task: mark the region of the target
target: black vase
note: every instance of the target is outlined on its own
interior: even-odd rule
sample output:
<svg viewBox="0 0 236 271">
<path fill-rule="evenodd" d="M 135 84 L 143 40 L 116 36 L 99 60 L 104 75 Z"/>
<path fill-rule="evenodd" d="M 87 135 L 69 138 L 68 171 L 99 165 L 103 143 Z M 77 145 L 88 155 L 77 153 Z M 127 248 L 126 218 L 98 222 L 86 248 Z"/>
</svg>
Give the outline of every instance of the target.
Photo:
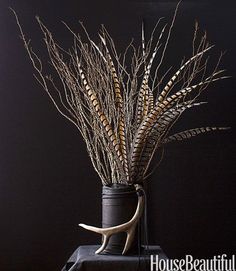
<svg viewBox="0 0 236 271">
<path fill-rule="evenodd" d="M 118 184 L 114 184 L 110 186 L 103 186 L 102 193 L 102 227 L 105 228 L 109 227 L 116 226 L 129 221 L 133 216 L 136 210 L 137 206 L 137 196 L 136 191 L 134 186 L 124 185 Z M 118 255 L 122 254 L 125 245 L 126 237 L 126 233 L 119 233 L 111 236 L 107 246 L 103 253 L 104 254 L 113 254 Z M 132 245 L 127 254 L 137 254 L 139 245 L 138 231 L 137 226 L 135 237 Z"/>
</svg>

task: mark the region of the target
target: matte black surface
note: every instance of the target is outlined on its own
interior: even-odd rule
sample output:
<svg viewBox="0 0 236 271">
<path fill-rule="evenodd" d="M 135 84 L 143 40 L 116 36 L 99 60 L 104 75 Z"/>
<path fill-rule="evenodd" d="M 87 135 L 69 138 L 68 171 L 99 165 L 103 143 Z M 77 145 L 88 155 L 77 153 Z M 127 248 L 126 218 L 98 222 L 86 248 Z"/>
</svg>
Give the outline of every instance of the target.
<svg viewBox="0 0 236 271">
<path fill-rule="evenodd" d="M 141 35 L 141 19 L 145 20 L 146 33 L 150 33 L 158 18 L 165 16 L 164 23 L 171 17 L 177 1 L 144 1 L 129 0 L 125 1 L 57 0 L 0 0 L 0 271 L 45 271 L 60 270 L 68 257 L 79 245 L 100 243 L 100 236 L 80 229 L 77 225 L 82 222 L 93 225 L 101 226 L 101 184 L 89 160 L 84 143 L 75 127 L 58 114 L 45 93 L 33 77 L 33 70 L 22 44 L 14 18 L 7 7 L 11 6 L 17 11 L 26 35 L 30 39 L 32 45 L 47 62 L 47 57 L 41 34 L 33 16 L 39 15 L 58 40 L 66 49 L 72 44 L 72 38 L 60 21 L 65 21 L 76 31 L 82 32 L 77 21 L 82 20 L 93 40 L 98 41 L 97 33 L 100 24 L 104 24 L 114 39 L 120 53 L 133 37 L 139 44 Z M 166 146 L 163 160 L 157 171 L 148 181 L 149 239 L 151 243 L 160 244 L 169 257 L 182 257 L 186 254 L 191 254 L 196 257 L 208 257 L 225 253 L 229 255 L 236 252 L 236 222 L 235 201 L 236 189 L 235 144 L 236 91 L 235 84 L 236 67 L 235 63 L 236 35 L 235 27 L 236 1 L 202 0 L 184 0 L 180 7 L 169 49 L 166 67 L 173 66 L 173 72 L 178 67 L 183 55 L 187 57 L 191 54 L 191 42 L 195 18 L 199 21 L 200 28 L 207 31 L 210 42 L 216 44 L 213 51 L 216 56 L 222 51 L 228 50 L 223 58 L 222 65 L 233 78 L 212 85 L 203 95 L 201 99 L 210 103 L 190 112 L 182 118 L 175 130 L 179 130 L 207 125 L 220 126 L 232 126 L 231 130 L 199 137 L 182 143 L 174 143 Z"/>
<path fill-rule="evenodd" d="M 110 186 L 103 186 L 102 195 L 102 227 L 106 228 L 119 225 L 128 222 L 133 216 L 136 210 L 137 206 L 137 199 L 138 197 L 134 186 L 120 185 L 114 185 Z M 122 254 L 125 245 L 126 237 L 126 233 L 125 232 L 121 233 L 118 233 L 111 236 L 107 245 L 103 253 L 112 254 Z M 136 234 L 131 247 L 129 253 L 133 254 L 133 253 L 138 251 L 138 242 L 137 227 L 136 230 Z"/>
<path fill-rule="evenodd" d="M 127 256 L 99 255 L 95 255 L 95 251 L 100 246 L 79 246 L 74 252 L 69 259 L 66 264 L 61 271 L 111 271 L 150 271 L 150 255 L 158 255 L 158 259 L 167 259 L 167 257 L 159 246 L 149 246 L 148 250 L 143 250 L 143 253 L 139 255 Z"/>
</svg>

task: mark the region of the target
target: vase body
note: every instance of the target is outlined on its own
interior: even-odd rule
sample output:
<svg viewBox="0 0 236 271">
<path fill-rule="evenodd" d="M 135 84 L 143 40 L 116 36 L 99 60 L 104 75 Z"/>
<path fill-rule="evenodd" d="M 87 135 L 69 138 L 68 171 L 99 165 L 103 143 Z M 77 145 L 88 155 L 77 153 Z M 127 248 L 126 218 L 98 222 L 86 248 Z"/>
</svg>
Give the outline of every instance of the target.
<svg viewBox="0 0 236 271">
<path fill-rule="evenodd" d="M 102 195 L 102 227 L 105 228 L 115 226 L 128 222 L 133 216 L 136 210 L 137 206 L 137 197 L 136 192 L 134 186 L 123 185 L 117 184 L 109 186 L 103 186 Z M 121 255 L 124 248 L 126 239 L 126 233 L 119 233 L 111 236 L 107 246 L 103 253 L 106 254 L 116 254 Z M 127 254 L 136 254 L 138 251 L 138 239 L 137 228 L 133 244 Z"/>
</svg>

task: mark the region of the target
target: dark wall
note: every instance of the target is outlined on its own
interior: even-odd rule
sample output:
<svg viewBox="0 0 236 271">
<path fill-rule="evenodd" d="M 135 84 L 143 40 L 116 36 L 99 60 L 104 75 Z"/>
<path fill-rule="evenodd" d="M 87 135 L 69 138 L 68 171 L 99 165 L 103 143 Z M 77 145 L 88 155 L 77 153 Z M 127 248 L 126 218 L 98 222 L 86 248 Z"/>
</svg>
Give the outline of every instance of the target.
<svg viewBox="0 0 236 271">
<path fill-rule="evenodd" d="M 0 0 L 0 7 L 0 220 L 0 271 L 59 270 L 77 245 L 99 243 L 99 237 L 78 228 L 77 223 L 82 222 L 100 225 L 100 197 L 101 185 L 88 159 L 85 147 L 75 127 L 59 115 L 44 92 L 33 78 L 33 71 L 19 36 L 15 21 L 7 6 L 13 7 L 17 12 L 25 32 L 32 40 L 32 45 L 45 57 L 41 34 L 33 16 L 39 15 L 45 23 L 65 46 L 69 46 L 71 37 L 59 21 L 64 20 L 75 29 L 79 29 L 78 20 L 82 20 L 94 39 L 100 24 L 104 24 L 114 38 L 118 48 L 123 48 L 131 38 L 139 39 L 141 20 L 145 20 L 146 29 L 148 34 L 159 17 L 172 15 L 177 1 L 111 1 L 107 3 L 100 1 L 50 0 L 32 1 Z M 235 191 L 235 135 L 234 131 L 235 119 L 235 78 L 213 84 L 201 100 L 208 100 L 209 104 L 196 110 L 181 121 L 177 128 L 196 127 L 203 125 L 232 126 L 230 131 L 203 136 L 186 142 L 171 144 L 165 147 L 165 155 L 161 165 L 148 183 L 148 196 L 150 243 L 160 244 L 171 257 L 180 257 L 186 254 L 202 257 L 235 252 Z M 194 20 L 198 20 L 203 30 L 207 29 L 210 42 L 216 44 L 216 52 L 227 50 L 223 63 L 229 75 L 235 75 L 235 22 L 236 6 L 233 1 L 182 1 L 170 47 L 168 63 L 177 67 L 182 55 L 190 53 L 191 42 Z"/>
</svg>

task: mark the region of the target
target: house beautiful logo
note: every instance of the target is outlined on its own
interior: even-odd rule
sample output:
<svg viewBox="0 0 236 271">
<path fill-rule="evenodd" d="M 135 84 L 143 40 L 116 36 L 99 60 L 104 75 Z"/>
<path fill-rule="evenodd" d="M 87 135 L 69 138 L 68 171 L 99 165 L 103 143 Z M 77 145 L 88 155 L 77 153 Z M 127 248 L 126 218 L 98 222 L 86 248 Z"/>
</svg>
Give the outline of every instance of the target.
<svg viewBox="0 0 236 271">
<path fill-rule="evenodd" d="M 150 264 L 151 262 L 151 271 L 236 271 L 235 262 L 235 255 L 234 255 L 229 259 L 226 254 L 221 254 L 223 255 L 214 256 L 213 258 L 209 259 L 194 259 L 192 255 L 186 255 L 185 258 L 181 259 L 165 259 L 161 258 L 160 259 L 158 255 L 151 255 Z"/>
</svg>

